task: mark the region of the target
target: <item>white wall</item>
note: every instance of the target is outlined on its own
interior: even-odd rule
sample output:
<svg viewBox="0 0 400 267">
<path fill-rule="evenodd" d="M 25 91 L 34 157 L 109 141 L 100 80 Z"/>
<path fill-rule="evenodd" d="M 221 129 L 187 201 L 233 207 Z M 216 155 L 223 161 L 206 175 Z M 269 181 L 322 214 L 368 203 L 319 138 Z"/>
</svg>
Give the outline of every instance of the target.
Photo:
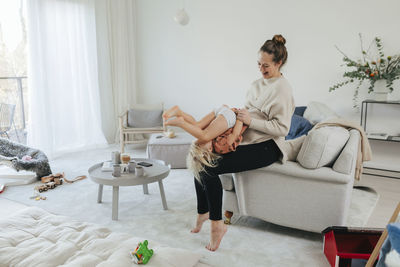
<svg viewBox="0 0 400 267">
<path fill-rule="evenodd" d="M 356 58 L 360 57 L 360 45 L 357 33 L 362 33 L 364 37 L 364 46 L 368 46 L 371 40 L 376 36 L 381 36 L 387 55 L 400 53 L 399 15 L 400 1 L 396 0 L 373 1 L 369 0 L 340 1 L 294 0 L 278 1 L 210 0 L 137 0 L 137 56 L 139 101 L 143 103 L 164 102 L 167 108 L 177 103 L 198 118 L 216 106 L 224 103 L 238 107 L 243 106 L 245 93 L 251 82 L 260 77 L 256 63 L 258 50 L 265 40 L 272 38 L 274 34 L 280 33 L 286 38 L 289 55 L 287 65 L 281 70 L 292 84 L 296 105 L 306 105 L 310 101 L 322 101 L 343 116 L 359 120 L 359 113 L 352 108 L 353 84 L 332 93 L 328 92 L 329 87 L 341 80 L 344 68 L 340 66 L 342 62 L 342 56 L 333 45 L 337 45 L 351 57 Z M 177 11 L 183 4 L 190 17 L 190 23 L 184 27 L 174 22 L 173 17 Z M 396 123 L 386 121 L 383 125 L 390 125 L 388 131 L 400 133 L 400 124 L 397 119 Z M 400 106 L 392 112 L 384 115 L 389 121 L 400 114 Z M 400 85 L 397 81 L 394 97 L 400 98 Z M 359 99 L 366 99 L 366 89 Z M 374 108 L 378 113 L 380 108 Z"/>
</svg>

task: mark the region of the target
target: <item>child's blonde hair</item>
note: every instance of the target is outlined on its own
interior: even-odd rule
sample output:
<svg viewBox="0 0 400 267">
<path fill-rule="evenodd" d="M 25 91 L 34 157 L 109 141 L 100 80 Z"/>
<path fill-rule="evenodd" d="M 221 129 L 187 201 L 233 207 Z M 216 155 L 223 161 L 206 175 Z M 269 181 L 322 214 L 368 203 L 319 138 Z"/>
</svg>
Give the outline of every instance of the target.
<svg viewBox="0 0 400 267">
<path fill-rule="evenodd" d="M 195 141 L 193 141 L 190 148 L 189 153 L 186 160 L 188 168 L 188 169 L 192 171 L 196 179 L 200 182 L 201 182 L 199 174 L 201 173 L 199 172 L 205 171 L 205 166 L 211 167 L 215 167 L 219 164 L 217 162 L 220 157 L 218 154 L 209 151 L 206 147 L 198 145 Z"/>
</svg>

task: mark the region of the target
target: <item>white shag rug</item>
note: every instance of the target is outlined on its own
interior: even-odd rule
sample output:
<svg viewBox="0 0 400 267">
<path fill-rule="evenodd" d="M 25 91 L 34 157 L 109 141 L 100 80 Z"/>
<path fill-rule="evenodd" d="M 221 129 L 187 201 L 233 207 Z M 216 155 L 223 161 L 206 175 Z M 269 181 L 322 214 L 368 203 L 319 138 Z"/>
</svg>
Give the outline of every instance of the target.
<svg viewBox="0 0 400 267">
<path fill-rule="evenodd" d="M 222 241 L 219 249 L 215 252 L 209 252 L 205 248 L 209 240 L 210 223 L 206 221 L 201 232 L 197 234 L 191 234 L 190 230 L 194 224 L 196 216 L 196 199 L 193 178 L 189 171 L 185 169 L 171 170 L 170 176 L 163 180 L 169 210 L 163 211 L 157 182 L 149 185 L 149 195 L 144 195 L 142 186 L 120 187 L 119 198 L 119 221 L 111 221 L 111 211 L 112 187 L 104 185 L 103 194 L 103 203 L 97 204 L 97 193 L 98 185 L 92 182 L 89 178 L 72 184 L 65 184 L 41 194 L 48 199 L 37 201 L 29 198 L 34 192 L 34 186 L 41 183 L 9 187 L 1 194 L 0 198 L 4 198 L 28 205 L 40 207 L 52 213 L 68 216 L 77 220 L 91 222 L 103 225 L 115 231 L 125 232 L 138 237 L 147 238 L 172 247 L 188 249 L 203 254 L 201 262 L 216 266 L 329 266 L 322 251 L 322 235 L 279 226 L 255 218 L 247 217 L 234 218 L 234 224 L 228 227 L 228 231 Z M 52 173 L 65 172 L 67 178 L 71 179 L 79 175 L 87 174 L 87 169 L 94 164 L 111 158 L 111 151 L 118 150 L 117 145 L 105 148 L 86 151 L 66 155 L 51 161 Z M 354 189 L 348 222 L 348 226 L 364 226 L 378 201 L 378 195 L 372 190 L 360 188 Z M 134 157 L 146 157 L 145 148 L 136 148 L 126 151 Z"/>
</svg>

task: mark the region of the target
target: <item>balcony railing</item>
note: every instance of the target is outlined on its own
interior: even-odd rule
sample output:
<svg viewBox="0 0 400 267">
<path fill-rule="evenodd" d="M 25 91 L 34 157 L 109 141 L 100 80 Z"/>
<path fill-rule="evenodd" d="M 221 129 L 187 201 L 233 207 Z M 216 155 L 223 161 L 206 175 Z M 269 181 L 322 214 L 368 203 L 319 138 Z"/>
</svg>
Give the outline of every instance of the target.
<svg viewBox="0 0 400 267">
<path fill-rule="evenodd" d="M 10 137 L 13 141 L 18 141 L 22 143 L 26 143 L 26 127 L 27 123 L 26 119 L 28 114 L 26 112 L 28 109 L 28 102 L 24 100 L 27 99 L 27 76 L 21 76 L 17 77 L 0 77 L 0 103 L 13 104 L 15 105 L 14 122 L 16 130 L 15 132 L 13 126 Z"/>
</svg>

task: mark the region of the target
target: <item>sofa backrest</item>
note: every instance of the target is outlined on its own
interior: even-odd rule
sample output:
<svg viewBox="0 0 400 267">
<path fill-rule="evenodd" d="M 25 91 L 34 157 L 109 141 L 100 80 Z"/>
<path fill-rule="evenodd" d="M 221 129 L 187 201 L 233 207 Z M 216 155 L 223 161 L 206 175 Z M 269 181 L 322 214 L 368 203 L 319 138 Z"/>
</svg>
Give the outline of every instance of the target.
<svg viewBox="0 0 400 267">
<path fill-rule="evenodd" d="M 354 129 L 350 130 L 350 136 L 347 142 L 342 151 L 339 155 L 332 167 L 333 170 L 340 173 L 347 174 L 351 174 L 355 172 L 355 168 L 358 152 L 358 148 L 360 144 L 360 134 L 358 130 Z"/>
</svg>

